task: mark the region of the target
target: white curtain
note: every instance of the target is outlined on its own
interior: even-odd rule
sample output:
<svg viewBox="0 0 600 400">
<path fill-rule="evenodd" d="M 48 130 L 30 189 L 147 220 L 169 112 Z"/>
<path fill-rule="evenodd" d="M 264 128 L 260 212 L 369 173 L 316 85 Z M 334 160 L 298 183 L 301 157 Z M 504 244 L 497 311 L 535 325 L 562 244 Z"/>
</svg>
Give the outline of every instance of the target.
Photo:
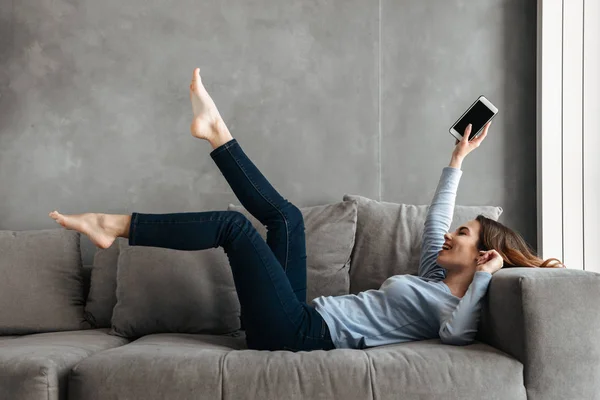
<svg viewBox="0 0 600 400">
<path fill-rule="evenodd" d="M 600 272 L 600 0 L 538 0 L 538 114 L 537 118 L 538 214 L 538 251 L 544 258 L 555 257 L 560 259 L 570 268 Z"/>
</svg>

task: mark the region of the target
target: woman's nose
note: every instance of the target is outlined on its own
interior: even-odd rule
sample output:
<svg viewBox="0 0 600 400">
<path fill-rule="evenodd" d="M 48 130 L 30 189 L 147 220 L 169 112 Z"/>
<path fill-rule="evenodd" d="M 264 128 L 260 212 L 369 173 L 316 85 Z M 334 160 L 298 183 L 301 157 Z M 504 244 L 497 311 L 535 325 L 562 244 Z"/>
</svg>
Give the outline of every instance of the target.
<svg viewBox="0 0 600 400">
<path fill-rule="evenodd" d="M 449 240 L 450 238 L 449 232 L 448 234 L 447 232 L 444 236 L 444 239 Z"/>
</svg>

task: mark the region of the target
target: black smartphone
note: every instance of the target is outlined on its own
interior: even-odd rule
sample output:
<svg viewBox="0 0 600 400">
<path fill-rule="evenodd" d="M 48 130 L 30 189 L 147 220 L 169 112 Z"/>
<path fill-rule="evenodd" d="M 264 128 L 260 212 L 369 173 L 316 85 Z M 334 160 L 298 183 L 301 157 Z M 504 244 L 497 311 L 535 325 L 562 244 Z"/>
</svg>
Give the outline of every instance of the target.
<svg viewBox="0 0 600 400">
<path fill-rule="evenodd" d="M 473 124 L 470 132 L 468 141 L 470 141 L 477 137 L 483 130 L 484 126 L 496 116 L 498 112 L 498 108 L 493 105 L 485 96 L 481 95 L 463 114 L 451 127 L 449 131 L 457 140 L 462 140 L 465 130 L 469 124 Z"/>
</svg>

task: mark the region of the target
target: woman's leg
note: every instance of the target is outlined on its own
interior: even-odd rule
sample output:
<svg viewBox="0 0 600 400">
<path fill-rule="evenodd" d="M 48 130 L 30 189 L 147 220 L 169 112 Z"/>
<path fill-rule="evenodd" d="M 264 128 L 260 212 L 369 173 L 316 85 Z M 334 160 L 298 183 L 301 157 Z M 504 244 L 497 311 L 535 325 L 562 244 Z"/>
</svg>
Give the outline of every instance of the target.
<svg viewBox="0 0 600 400">
<path fill-rule="evenodd" d="M 211 151 L 211 156 L 242 205 L 267 228 L 266 242 L 285 273 L 298 300 L 302 302 L 306 301 L 307 284 L 305 230 L 303 216 L 299 209 L 279 194 L 247 156 L 235 138 Z M 240 320 L 242 329 L 246 330 L 246 320 L 245 311 L 241 310 Z"/>
<path fill-rule="evenodd" d="M 304 228 L 304 223 L 301 212 L 297 208 L 278 193 L 245 154 L 226 126 L 214 102 L 204 87 L 200 74 L 200 69 L 196 68 L 193 72 L 190 88 L 190 98 L 194 117 L 190 128 L 192 136 L 209 141 L 213 149 L 211 156 L 243 206 L 267 228 L 267 243 L 282 266 L 299 300 L 306 301 L 306 262 Z"/>
<path fill-rule="evenodd" d="M 300 301 L 306 301 L 306 283 L 307 279 L 304 222 L 300 210 L 280 195 L 245 154 L 236 139 L 233 138 L 201 80 L 199 69 L 194 69 L 190 89 L 190 96 L 194 117 L 191 127 L 192 136 L 209 141 L 213 149 L 211 156 L 242 205 L 267 228 L 266 242 L 283 268 L 295 294 Z M 244 316 L 242 311 L 241 320 L 242 328 L 245 329 Z"/>
<path fill-rule="evenodd" d="M 306 301 L 306 284 L 307 280 L 306 263 L 305 229 L 302 213 L 298 208 L 280 195 L 273 187 L 244 152 L 235 138 L 213 150 L 210 154 L 242 205 L 267 228 L 266 242 L 281 265 L 299 301 Z"/>
</svg>

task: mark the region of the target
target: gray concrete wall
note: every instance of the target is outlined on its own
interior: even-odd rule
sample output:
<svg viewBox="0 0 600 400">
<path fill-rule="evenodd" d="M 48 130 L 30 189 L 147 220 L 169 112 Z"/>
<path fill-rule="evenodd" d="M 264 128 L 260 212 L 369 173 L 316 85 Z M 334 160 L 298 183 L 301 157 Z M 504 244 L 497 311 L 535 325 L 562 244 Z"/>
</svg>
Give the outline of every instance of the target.
<svg viewBox="0 0 600 400">
<path fill-rule="evenodd" d="M 447 129 L 477 96 L 484 94 L 501 109 L 484 143 L 466 158 L 456 203 L 466 205 L 499 205 L 505 209 L 500 221 L 522 233 L 531 246 L 536 246 L 535 127 L 536 1 L 508 0 L 466 1 L 452 0 L 371 1 L 357 0 L 307 1 L 76 0 L 0 0 L 0 229 L 13 230 L 56 228 L 47 212 L 165 213 L 225 209 L 230 202 L 240 204 L 209 156 L 210 144 L 190 136 L 191 108 L 187 91 L 193 67 L 200 66 L 204 82 L 235 138 L 281 194 L 300 207 L 339 201 L 346 192 L 380 200 L 429 205 L 443 167 L 448 165 L 454 142 Z M 90 263 L 95 249 L 86 237 L 82 241 L 84 262 Z"/>
</svg>

